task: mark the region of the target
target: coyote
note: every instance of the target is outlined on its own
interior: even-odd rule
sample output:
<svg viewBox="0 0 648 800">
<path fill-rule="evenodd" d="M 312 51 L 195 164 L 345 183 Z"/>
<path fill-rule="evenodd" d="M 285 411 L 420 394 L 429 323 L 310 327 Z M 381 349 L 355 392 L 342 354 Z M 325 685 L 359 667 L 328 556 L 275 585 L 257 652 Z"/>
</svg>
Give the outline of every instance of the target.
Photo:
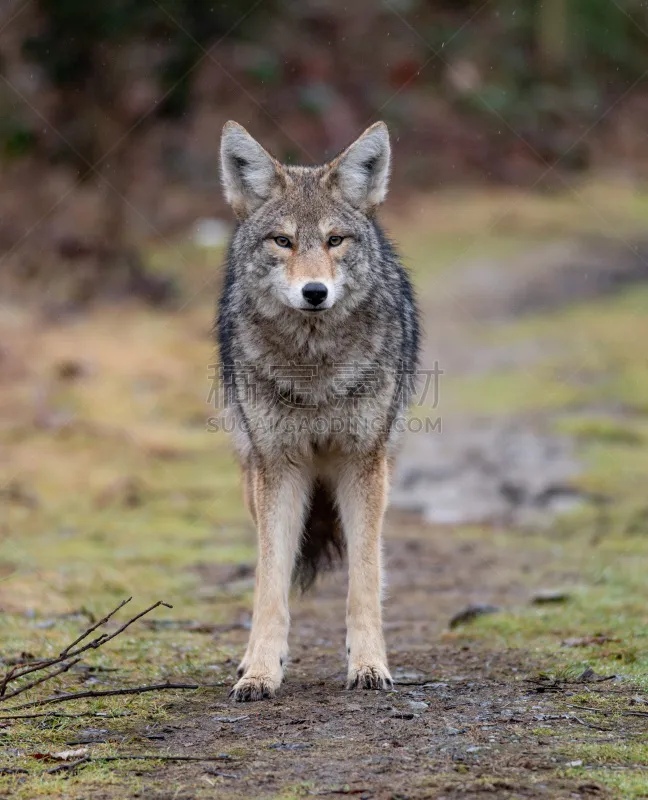
<svg viewBox="0 0 648 800">
<path fill-rule="evenodd" d="M 221 144 L 221 172 L 225 196 L 238 220 L 230 243 L 217 327 L 226 409 L 242 468 L 245 500 L 258 531 L 258 560 L 251 635 L 231 696 L 239 702 L 273 697 L 281 683 L 288 647 L 290 583 L 308 588 L 318 572 L 348 553 L 349 581 L 346 617 L 349 688 L 384 689 L 392 687 L 381 622 L 381 531 L 387 499 L 389 476 L 399 433 L 414 389 L 419 340 L 417 311 L 409 278 L 374 215 L 386 195 L 390 168 L 390 144 L 386 124 L 377 122 L 327 165 L 312 167 L 282 165 L 238 124 L 231 121 L 224 126 Z"/>
</svg>

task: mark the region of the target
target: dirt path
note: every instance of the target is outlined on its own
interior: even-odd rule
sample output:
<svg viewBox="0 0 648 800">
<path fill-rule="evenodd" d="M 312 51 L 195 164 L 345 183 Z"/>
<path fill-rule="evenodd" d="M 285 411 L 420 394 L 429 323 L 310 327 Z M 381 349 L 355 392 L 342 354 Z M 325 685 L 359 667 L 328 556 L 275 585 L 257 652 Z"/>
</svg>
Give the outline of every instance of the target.
<svg viewBox="0 0 648 800">
<path fill-rule="evenodd" d="M 206 701 L 179 702 L 170 710 L 174 721 L 163 729 L 164 741 L 152 742 L 160 752 L 226 753 L 223 764 L 167 766 L 155 777 L 178 786 L 177 792 L 146 795 L 160 797 L 194 797 L 188 786 L 214 786 L 214 796 L 252 797 L 335 796 L 351 795 L 379 800 L 408 798 L 493 796 L 502 797 L 545 797 L 606 796 L 606 790 L 595 782 L 555 777 L 558 766 L 569 761 L 569 742 L 585 742 L 604 735 L 576 721 L 577 713 L 565 707 L 566 694 L 546 692 L 527 680 L 542 664 L 530 653 L 489 648 L 481 639 L 471 640 L 469 626 L 448 633 L 448 620 L 469 603 L 483 602 L 510 607 L 528 603 L 532 592 L 533 575 L 552 576 L 558 586 L 574 578 L 568 573 L 546 573 L 520 540 L 518 549 L 500 549 L 485 536 L 471 541 L 440 528 L 432 529 L 392 518 L 388 529 L 387 560 L 390 578 L 384 619 L 390 660 L 397 685 L 394 692 L 344 691 L 344 574 L 329 575 L 312 595 L 294 601 L 290 664 L 284 686 L 276 700 L 250 704 L 229 703 L 226 687 Z M 218 635 L 218 643 L 243 651 L 247 632 L 243 627 Z M 566 750 L 557 752 L 544 732 L 549 725 L 568 735 Z M 223 665 L 223 677 L 234 675 L 234 661 Z M 205 571 L 203 577 L 208 584 L 220 576 Z"/>
</svg>

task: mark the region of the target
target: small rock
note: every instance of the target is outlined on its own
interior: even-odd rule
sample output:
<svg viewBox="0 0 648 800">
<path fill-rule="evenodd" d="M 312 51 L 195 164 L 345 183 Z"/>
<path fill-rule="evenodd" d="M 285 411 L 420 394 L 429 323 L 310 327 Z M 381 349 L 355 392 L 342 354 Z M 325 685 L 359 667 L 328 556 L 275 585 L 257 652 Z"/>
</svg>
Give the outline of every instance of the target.
<svg viewBox="0 0 648 800">
<path fill-rule="evenodd" d="M 643 698 L 637 695 L 634 695 L 630 700 L 630 705 L 648 705 L 648 699 Z"/>
<path fill-rule="evenodd" d="M 581 760 L 575 760 L 566 763 L 565 766 L 570 767 L 578 767 L 583 765 L 583 761 Z"/>
<path fill-rule="evenodd" d="M 502 609 L 494 605 L 478 603 L 480 604 L 472 604 L 456 614 L 449 620 L 449 628 L 453 629 L 457 626 L 471 622 L 481 616 L 498 612 Z"/>
<path fill-rule="evenodd" d="M 397 709 L 393 709 L 388 716 L 395 719 L 410 720 L 414 718 L 414 713 L 410 712 L 402 711 Z"/>
<path fill-rule="evenodd" d="M 394 676 L 398 682 L 402 681 L 413 681 L 422 680 L 426 677 L 422 673 L 414 670 L 402 669 L 396 668 Z"/>
<path fill-rule="evenodd" d="M 408 703 L 409 707 L 416 711 L 425 711 L 428 707 L 428 703 L 422 701 L 418 701 L 410 700 Z"/>
<path fill-rule="evenodd" d="M 295 751 L 307 749 L 313 746 L 309 743 L 291 743 L 277 742 L 277 743 L 270 745 L 268 749 L 288 751 Z"/>
<path fill-rule="evenodd" d="M 13 480 L 0 489 L 0 502 L 5 501 L 12 504 L 24 506 L 25 508 L 36 509 L 39 505 L 39 501 L 36 495 L 32 492 L 24 487 L 20 482 Z"/>
<path fill-rule="evenodd" d="M 608 676 L 603 676 L 596 673 L 591 667 L 587 667 L 577 678 L 576 680 L 580 682 L 599 682 L 604 681 L 611 680 L 617 677 L 617 676 L 613 674 Z"/>
<path fill-rule="evenodd" d="M 37 622 L 35 625 L 35 628 L 40 629 L 48 629 L 54 627 L 56 623 L 56 619 L 48 619 Z"/>
<path fill-rule="evenodd" d="M 88 365 L 80 361 L 72 360 L 63 360 L 56 367 L 56 373 L 58 378 L 63 381 L 75 381 L 87 376 L 91 373 Z"/>
<path fill-rule="evenodd" d="M 570 593 L 562 590 L 541 590 L 531 597 L 531 604 L 538 605 L 558 603 L 566 603 L 571 597 Z"/>
<path fill-rule="evenodd" d="M 601 634 L 590 636 L 569 638 L 563 641 L 561 645 L 568 647 L 581 647 L 593 645 L 600 645 L 611 642 L 620 642 L 620 639 Z"/>
</svg>

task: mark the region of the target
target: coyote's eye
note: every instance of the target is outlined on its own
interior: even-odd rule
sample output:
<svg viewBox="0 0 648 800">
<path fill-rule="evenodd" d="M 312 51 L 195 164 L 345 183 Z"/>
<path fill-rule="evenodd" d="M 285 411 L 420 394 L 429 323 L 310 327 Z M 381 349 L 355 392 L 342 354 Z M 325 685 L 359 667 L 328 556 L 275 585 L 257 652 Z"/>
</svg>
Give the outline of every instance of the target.
<svg viewBox="0 0 648 800">
<path fill-rule="evenodd" d="M 338 235 L 334 235 L 329 237 L 328 242 L 328 247 L 339 247 L 344 240 L 344 237 Z"/>
<path fill-rule="evenodd" d="M 278 236 L 273 238 L 275 242 L 279 247 L 286 248 L 291 248 L 291 242 L 289 238 L 285 236 Z"/>
</svg>

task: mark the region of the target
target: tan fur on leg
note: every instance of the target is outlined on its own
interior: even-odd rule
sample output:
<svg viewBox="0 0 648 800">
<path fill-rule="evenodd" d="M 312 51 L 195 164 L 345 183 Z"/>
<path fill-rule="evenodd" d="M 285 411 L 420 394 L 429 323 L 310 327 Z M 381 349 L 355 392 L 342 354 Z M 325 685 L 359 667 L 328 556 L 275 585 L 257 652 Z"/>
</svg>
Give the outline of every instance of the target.
<svg viewBox="0 0 648 800">
<path fill-rule="evenodd" d="M 257 518 L 254 497 L 254 471 L 252 466 L 249 461 L 242 464 L 242 485 L 244 502 L 254 523 L 257 524 Z M 237 678 L 242 677 L 246 670 L 249 663 L 250 653 L 253 647 L 253 638 L 251 632 L 245 654 L 237 669 Z M 257 574 L 255 583 L 258 583 L 258 570 Z"/>
<path fill-rule="evenodd" d="M 237 701 L 258 700 L 273 696 L 281 683 L 283 672 L 283 664 L 287 656 L 287 640 L 289 625 L 289 612 L 288 601 L 291 577 L 308 498 L 308 476 L 306 471 L 290 464 L 274 465 L 270 467 L 254 466 L 251 477 L 253 504 L 256 513 L 259 547 L 252 629 L 246 654 L 239 669 L 242 676 L 230 693 Z"/>
<path fill-rule="evenodd" d="M 248 462 L 242 466 L 242 481 L 244 502 L 255 524 L 257 523 L 256 511 L 254 497 L 254 490 L 253 481 L 254 471 L 252 467 Z"/>
<path fill-rule="evenodd" d="M 369 459 L 348 461 L 343 464 L 337 487 L 337 499 L 348 546 L 349 566 L 349 587 L 347 607 L 348 688 L 391 689 L 392 681 L 388 668 L 382 630 L 381 607 L 381 587 L 382 577 L 381 554 L 381 537 L 383 518 L 387 500 L 388 470 L 385 456 L 381 453 Z"/>
</svg>

